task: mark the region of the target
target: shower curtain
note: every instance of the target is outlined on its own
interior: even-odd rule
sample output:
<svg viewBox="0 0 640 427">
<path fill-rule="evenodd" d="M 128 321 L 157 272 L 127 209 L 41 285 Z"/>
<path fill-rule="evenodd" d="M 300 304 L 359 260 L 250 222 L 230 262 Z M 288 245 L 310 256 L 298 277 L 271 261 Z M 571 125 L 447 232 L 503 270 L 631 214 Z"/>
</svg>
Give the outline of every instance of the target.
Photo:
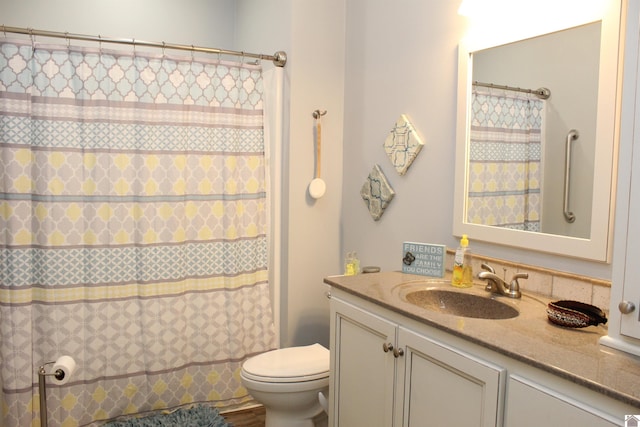
<svg viewBox="0 0 640 427">
<path fill-rule="evenodd" d="M 200 403 L 226 408 L 250 400 L 239 380 L 239 368 L 247 357 L 276 347 L 269 291 L 263 117 L 263 87 L 261 66 L 200 58 L 114 51 L 3 40 L 0 44 L 0 319 L 1 426 L 39 425 L 38 366 L 66 354 L 76 359 L 78 369 L 64 386 L 46 378 L 49 426 L 83 426 L 118 416 Z"/>
<path fill-rule="evenodd" d="M 542 179 L 541 162 L 543 146 L 542 131 L 543 124 L 544 102 L 533 95 L 505 90 L 483 90 L 475 88 L 472 94 L 472 102 L 469 159 L 467 222 L 530 231 L 540 231 L 541 197 Z"/>
</svg>

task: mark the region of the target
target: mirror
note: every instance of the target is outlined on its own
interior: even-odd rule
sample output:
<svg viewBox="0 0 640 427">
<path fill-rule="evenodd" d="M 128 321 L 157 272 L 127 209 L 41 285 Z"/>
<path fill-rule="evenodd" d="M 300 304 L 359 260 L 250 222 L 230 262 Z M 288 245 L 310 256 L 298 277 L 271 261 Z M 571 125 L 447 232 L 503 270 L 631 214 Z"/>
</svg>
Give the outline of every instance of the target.
<svg viewBox="0 0 640 427">
<path fill-rule="evenodd" d="M 472 67 L 472 96 L 470 112 L 470 156 L 468 160 L 469 176 L 467 202 L 467 221 L 486 225 L 503 226 L 550 234 L 589 238 L 590 234 L 594 166 L 601 28 L 601 21 L 471 53 Z M 566 140 L 570 130 L 576 130 L 577 137 L 571 137 L 571 155 L 569 172 L 567 213 L 564 212 L 564 185 L 557 185 L 564 182 Z M 513 209 L 497 208 L 496 203 L 510 203 L 513 199 L 519 202 Z M 514 115 L 500 110 L 514 103 L 520 107 Z M 527 93 L 541 87 L 548 89 L 548 95 Z M 516 219 L 513 215 L 526 208 L 526 218 Z M 527 119 L 527 133 L 523 133 L 522 119 Z M 497 89 L 495 83 L 514 89 Z M 500 114 L 499 123 L 492 118 L 496 114 Z M 522 168 L 528 171 L 526 176 L 519 173 Z M 496 129 L 507 133 L 496 134 Z"/>
<path fill-rule="evenodd" d="M 613 214 L 615 153 L 617 134 L 620 2 L 611 0 L 601 20 L 563 28 L 517 40 L 505 38 L 484 43 L 478 40 L 462 42 L 459 49 L 458 110 L 454 210 L 454 235 L 468 234 L 472 239 L 606 262 L 610 259 Z M 540 88 L 544 88 L 546 99 L 533 95 Z"/>
</svg>

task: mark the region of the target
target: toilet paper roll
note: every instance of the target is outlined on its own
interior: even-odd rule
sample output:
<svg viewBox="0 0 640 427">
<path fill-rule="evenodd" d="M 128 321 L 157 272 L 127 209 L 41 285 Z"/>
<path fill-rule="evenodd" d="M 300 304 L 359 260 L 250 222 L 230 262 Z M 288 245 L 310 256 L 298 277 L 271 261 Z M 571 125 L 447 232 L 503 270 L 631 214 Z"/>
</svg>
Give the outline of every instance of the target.
<svg viewBox="0 0 640 427">
<path fill-rule="evenodd" d="M 76 368 L 76 362 L 72 357 L 67 355 L 63 355 L 57 359 L 52 368 L 53 380 L 54 384 L 62 385 L 68 382 L 71 376 Z"/>
</svg>

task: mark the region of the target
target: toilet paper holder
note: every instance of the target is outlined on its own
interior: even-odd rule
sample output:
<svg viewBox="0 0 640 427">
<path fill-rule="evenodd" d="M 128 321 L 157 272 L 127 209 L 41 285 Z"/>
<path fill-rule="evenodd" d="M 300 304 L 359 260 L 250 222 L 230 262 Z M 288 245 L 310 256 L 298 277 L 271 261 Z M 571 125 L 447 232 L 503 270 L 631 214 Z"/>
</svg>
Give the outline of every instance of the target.
<svg viewBox="0 0 640 427">
<path fill-rule="evenodd" d="M 47 373 L 45 367 L 51 365 L 55 364 L 55 360 L 50 362 L 47 362 L 43 365 L 39 367 L 38 371 L 39 381 L 38 380 L 39 388 L 40 414 L 40 423 L 41 427 L 47 427 L 48 423 L 47 416 L 46 389 L 46 376 L 54 376 L 58 379 L 64 378 L 64 372 L 60 368 L 55 372 L 51 373 Z M 62 378 L 58 378 L 59 375 Z"/>
<path fill-rule="evenodd" d="M 59 368 L 52 372 L 47 372 L 45 367 L 57 364 L 59 360 L 44 363 L 43 365 L 38 368 L 38 374 L 39 378 L 38 383 L 39 391 L 40 413 L 40 427 L 48 427 L 46 393 L 46 376 L 53 376 L 57 381 L 62 381 L 72 373 Z"/>
<path fill-rule="evenodd" d="M 57 380 L 62 381 L 65 377 L 65 372 L 61 369 L 57 369 L 53 372 L 47 373 L 45 367 L 50 365 L 54 365 L 57 361 L 49 361 L 51 362 L 46 362 L 44 365 L 40 366 L 38 372 L 39 376 L 54 376 Z"/>
</svg>

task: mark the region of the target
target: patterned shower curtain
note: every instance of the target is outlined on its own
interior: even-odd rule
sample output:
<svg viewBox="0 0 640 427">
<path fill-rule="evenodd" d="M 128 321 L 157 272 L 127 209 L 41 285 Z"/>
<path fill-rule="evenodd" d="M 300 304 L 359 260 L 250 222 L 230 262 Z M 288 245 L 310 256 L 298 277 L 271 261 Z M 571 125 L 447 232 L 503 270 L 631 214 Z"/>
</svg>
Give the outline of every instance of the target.
<svg viewBox="0 0 640 427">
<path fill-rule="evenodd" d="M 503 90 L 484 91 L 475 88 L 472 97 L 467 212 L 468 223 L 489 225 L 507 228 L 540 232 L 541 197 L 542 179 L 541 168 L 543 112 L 544 102 L 533 95 Z"/>
<path fill-rule="evenodd" d="M 262 76 L 260 66 L 186 57 L 59 46 L 48 46 L 3 39 L 0 44 L 0 342 L 1 426 L 39 426 L 38 366 L 66 354 L 74 357 L 79 367 L 67 384 L 57 385 L 48 377 L 47 403 L 50 427 L 85 425 L 126 414 L 135 414 L 201 402 L 223 408 L 250 400 L 239 380 L 239 368 L 247 357 L 276 347 L 267 276 L 266 203 L 263 127 Z"/>
</svg>

